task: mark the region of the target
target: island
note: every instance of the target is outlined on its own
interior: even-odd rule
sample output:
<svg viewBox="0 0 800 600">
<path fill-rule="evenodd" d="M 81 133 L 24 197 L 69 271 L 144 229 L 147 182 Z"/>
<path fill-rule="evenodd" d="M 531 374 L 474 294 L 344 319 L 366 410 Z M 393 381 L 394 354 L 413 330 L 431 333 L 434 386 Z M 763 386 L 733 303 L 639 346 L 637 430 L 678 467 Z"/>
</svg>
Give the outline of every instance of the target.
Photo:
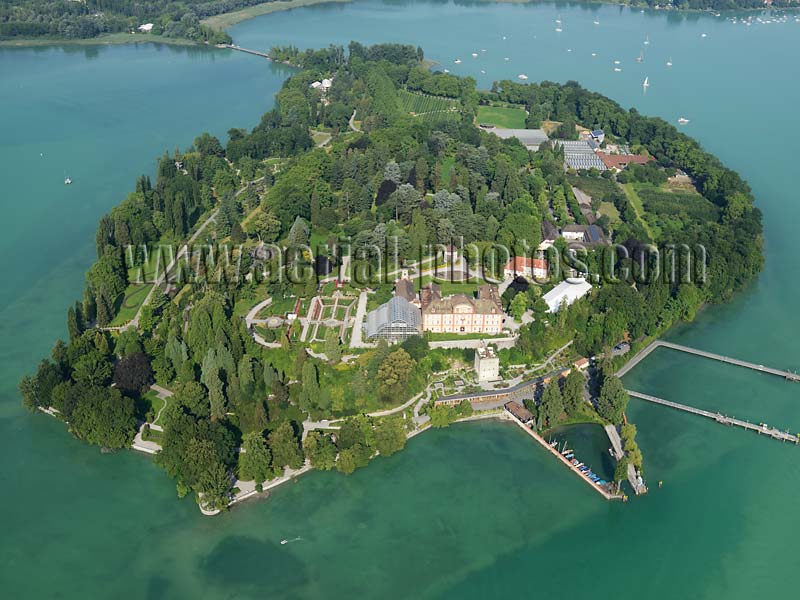
<svg viewBox="0 0 800 600">
<path fill-rule="evenodd" d="M 402 450 L 410 437 L 466 419 L 511 419 L 608 499 L 621 498 L 620 481 L 628 477 L 637 490 L 644 467 L 634 424 L 624 419 L 628 396 L 616 372 L 629 355 L 649 346 L 678 321 L 691 321 L 703 304 L 726 302 L 762 269 L 762 220 L 746 182 L 663 119 L 644 116 L 578 84 L 495 82 L 490 90 L 478 90 L 474 80 L 428 69 L 422 48 L 396 44 L 318 49 L 274 48 L 269 55 L 297 66 L 275 98 L 275 105 L 252 130 L 230 129 L 226 143 L 203 132 L 190 148 L 159 157 L 155 178 L 139 176 L 131 193 L 98 223 L 97 260 L 86 274 L 85 293 L 67 311 L 67 335 L 19 386 L 25 407 L 62 419 L 76 438 L 109 450 L 132 448 L 146 452 L 175 480 L 179 496 L 191 494 L 209 515 L 314 469 L 350 472 Z M 609 431 L 618 461 L 613 480 L 603 480 L 549 434 L 556 426 L 597 422 Z"/>
</svg>

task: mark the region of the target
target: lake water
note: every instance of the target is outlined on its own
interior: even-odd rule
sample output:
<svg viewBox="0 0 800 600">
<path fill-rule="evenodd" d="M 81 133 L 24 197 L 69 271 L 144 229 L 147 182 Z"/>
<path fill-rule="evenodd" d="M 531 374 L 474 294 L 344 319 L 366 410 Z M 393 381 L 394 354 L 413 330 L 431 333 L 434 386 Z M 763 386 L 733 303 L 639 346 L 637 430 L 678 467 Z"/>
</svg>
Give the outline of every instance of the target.
<svg viewBox="0 0 800 600">
<path fill-rule="evenodd" d="M 30 416 L 20 408 L 16 383 L 64 332 L 64 309 L 82 289 L 83 273 L 93 259 L 95 222 L 130 190 L 137 174 L 153 171 L 157 153 L 190 143 L 197 133 L 255 124 L 288 71 L 244 54 L 150 46 L 0 49 L 0 153 L 5 221 L 0 312 L 0 442 L 2 465 L 0 578 L 9 597 L 353 597 L 447 597 L 526 596 L 656 598 L 753 598 L 795 592 L 798 473 L 797 448 L 632 399 L 628 414 L 637 425 L 652 493 L 627 504 L 608 504 L 509 425 L 494 423 L 460 425 L 414 438 L 406 451 L 350 476 L 314 472 L 262 502 L 246 503 L 222 518 L 204 519 L 190 499 L 177 500 L 172 482 L 144 456 L 128 452 L 105 455 L 74 440 L 52 419 Z M 362 1 L 344 5 L 321 5 L 246 21 L 230 31 L 237 44 L 266 51 L 271 45 L 323 46 L 331 43 L 396 41 L 418 44 L 452 73 L 473 75 L 483 87 L 500 78 L 576 80 L 623 103 L 674 122 L 680 115 L 692 120 L 684 129 L 749 180 L 764 213 L 767 263 L 760 279 L 731 304 L 704 311 L 693 324 L 671 332 L 670 340 L 780 368 L 800 368 L 796 306 L 800 287 L 793 245 L 800 212 L 795 196 L 797 151 L 794 118 L 800 98 L 795 59 L 800 53 L 800 23 L 743 26 L 702 14 L 643 13 L 615 6 Z M 800 427 L 799 387 L 774 378 L 661 349 L 625 378 L 632 389 L 797 431 Z M 591 432 L 574 435 L 582 449 L 603 447 Z M 652 85 L 645 96 L 640 85 L 646 75 Z M 68 188 L 61 183 L 67 173 L 76 182 Z M 302 538 L 282 547 L 281 538 Z M 633 61 L 644 47 L 645 62 Z"/>
</svg>

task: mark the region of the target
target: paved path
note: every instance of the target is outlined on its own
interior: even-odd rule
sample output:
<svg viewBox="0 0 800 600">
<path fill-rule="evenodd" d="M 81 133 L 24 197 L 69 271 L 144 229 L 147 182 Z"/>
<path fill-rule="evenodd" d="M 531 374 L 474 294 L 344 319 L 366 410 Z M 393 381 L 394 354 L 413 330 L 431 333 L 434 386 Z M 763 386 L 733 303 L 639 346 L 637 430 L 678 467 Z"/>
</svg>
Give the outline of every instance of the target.
<svg viewBox="0 0 800 600">
<path fill-rule="evenodd" d="M 356 110 L 354 110 L 349 120 L 348 124 L 350 129 L 357 132 L 361 130 L 355 125 Z"/>
<path fill-rule="evenodd" d="M 266 319 L 257 319 L 257 316 L 261 311 L 272 303 L 273 299 L 270 297 L 257 304 L 249 311 L 245 317 L 245 322 L 247 327 L 249 328 L 255 323 L 261 323 L 266 322 Z"/>
<path fill-rule="evenodd" d="M 621 439 L 617 430 L 615 426 L 610 424 L 606 424 L 604 428 L 608 436 L 612 446 L 616 460 L 620 460 L 624 454 Z"/>
<path fill-rule="evenodd" d="M 362 325 L 366 314 L 367 300 L 367 295 L 366 291 L 362 291 L 359 296 L 354 325 L 352 331 L 350 345 L 351 348 L 369 348 L 374 347 L 374 344 L 364 342 L 362 334 Z"/>
<path fill-rule="evenodd" d="M 516 343 L 517 337 L 512 336 L 510 337 L 471 339 L 460 339 L 436 341 L 429 342 L 430 348 L 458 348 L 462 349 L 469 348 L 479 348 L 484 342 L 488 344 L 495 345 L 500 349 L 513 347 Z"/>
</svg>

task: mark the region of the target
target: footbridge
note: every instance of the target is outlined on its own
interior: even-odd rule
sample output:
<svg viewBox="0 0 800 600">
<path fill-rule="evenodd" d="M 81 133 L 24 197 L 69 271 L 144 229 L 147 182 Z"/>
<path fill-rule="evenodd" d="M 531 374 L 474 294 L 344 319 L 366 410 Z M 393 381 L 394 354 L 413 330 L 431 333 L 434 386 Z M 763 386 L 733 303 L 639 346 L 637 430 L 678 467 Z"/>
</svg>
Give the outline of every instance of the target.
<svg viewBox="0 0 800 600">
<path fill-rule="evenodd" d="M 778 376 L 790 381 L 796 382 L 800 381 L 800 375 L 795 372 L 773 368 L 758 364 L 693 348 L 687 346 L 659 340 L 655 340 L 634 357 L 615 374 L 619 377 L 622 377 L 635 367 L 650 354 L 659 347 L 663 347 L 717 361 L 753 370 L 767 374 Z"/>
<path fill-rule="evenodd" d="M 721 424 L 738 427 L 764 435 L 768 436 L 779 441 L 790 442 L 796 444 L 800 441 L 798 436 L 764 424 L 756 424 L 727 416 L 717 412 L 713 412 L 681 404 L 646 394 L 630 390 L 626 390 L 631 397 L 641 399 L 653 403 L 658 404 L 711 419 Z"/>
</svg>

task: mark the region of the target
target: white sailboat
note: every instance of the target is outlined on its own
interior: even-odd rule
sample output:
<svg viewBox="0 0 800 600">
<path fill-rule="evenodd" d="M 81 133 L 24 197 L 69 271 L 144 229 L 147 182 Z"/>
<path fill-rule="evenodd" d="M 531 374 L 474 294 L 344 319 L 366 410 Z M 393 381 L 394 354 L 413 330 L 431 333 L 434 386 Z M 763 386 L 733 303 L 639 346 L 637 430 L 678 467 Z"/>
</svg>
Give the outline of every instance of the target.
<svg viewBox="0 0 800 600">
<path fill-rule="evenodd" d="M 649 37 L 650 36 L 646 36 L 646 38 L 644 42 L 644 45 L 649 45 L 650 42 Z"/>
<path fill-rule="evenodd" d="M 600 22 L 599 17 L 597 20 L 596 18 L 593 22 L 594 25 L 600 25 Z"/>
<path fill-rule="evenodd" d="M 650 77 L 645 77 L 645 78 L 642 85 L 645 90 L 650 87 L 649 78 Z"/>
<path fill-rule="evenodd" d="M 673 63 L 671 58 L 670 56 L 667 62 L 666 61 L 666 66 L 668 67 L 672 67 L 673 65 Z"/>
<path fill-rule="evenodd" d="M 644 59 L 644 56 L 643 51 L 640 51 L 640 56 L 635 59 L 637 63 L 642 63 Z"/>
<path fill-rule="evenodd" d="M 678 123 L 682 125 L 687 124 L 691 121 L 690 120 L 683 117 L 681 117 L 678 119 Z"/>
<path fill-rule="evenodd" d="M 454 64 L 461 64 L 461 59 L 456 59 L 455 61 L 454 59 Z"/>
<path fill-rule="evenodd" d="M 67 185 L 71 185 L 72 181 L 70 177 L 66 176 L 68 177 L 65 177 L 64 184 Z"/>
</svg>

